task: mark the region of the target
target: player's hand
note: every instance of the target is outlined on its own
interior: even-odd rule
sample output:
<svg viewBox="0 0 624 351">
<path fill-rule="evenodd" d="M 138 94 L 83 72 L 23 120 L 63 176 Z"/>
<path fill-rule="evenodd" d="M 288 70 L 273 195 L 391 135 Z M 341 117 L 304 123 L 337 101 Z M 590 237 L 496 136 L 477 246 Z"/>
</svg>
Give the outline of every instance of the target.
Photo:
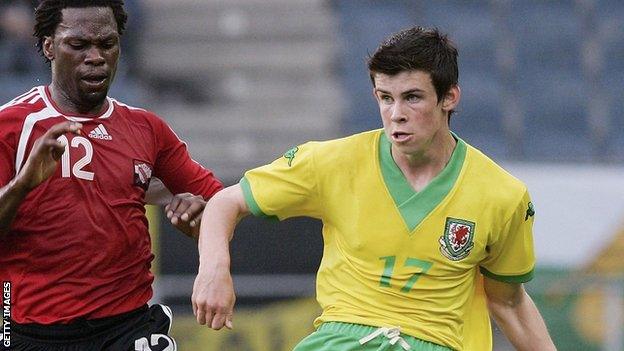
<svg viewBox="0 0 624 351">
<path fill-rule="evenodd" d="M 228 269 L 210 269 L 204 273 L 201 267 L 193 285 L 192 301 L 193 311 L 197 321 L 201 325 L 205 325 L 215 330 L 219 330 L 225 327 L 229 329 L 233 328 L 232 318 L 233 314 L 233 309 L 236 297 L 234 291 L 232 278 Z"/>
<path fill-rule="evenodd" d="M 16 178 L 17 182 L 23 184 L 28 191 L 33 189 L 53 175 L 58 166 L 58 162 L 65 150 L 66 144 L 56 139 L 67 133 L 72 133 L 78 135 L 81 133 L 82 124 L 68 121 L 53 126 L 43 135 L 35 141 L 32 149 L 23 167 L 20 171 Z"/>
<path fill-rule="evenodd" d="M 206 201 L 200 196 L 189 193 L 183 193 L 173 196 L 169 204 L 165 206 L 165 212 L 172 225 L 187 235 L 196 238 L 198 237 L 201 218 L 206 204 Z"/>
</svg>

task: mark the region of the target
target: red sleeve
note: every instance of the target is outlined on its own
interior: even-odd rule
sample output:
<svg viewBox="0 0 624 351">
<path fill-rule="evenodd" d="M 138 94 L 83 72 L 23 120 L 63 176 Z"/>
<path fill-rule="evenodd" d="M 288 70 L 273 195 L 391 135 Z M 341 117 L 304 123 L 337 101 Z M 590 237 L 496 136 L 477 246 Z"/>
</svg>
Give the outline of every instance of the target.
<svg viewBox="0 0 624 351">
<path fill-rule="evenodd" d="M 206 199 L 212 197 L 215 193 L 223 188 L 221 181 L 216 178 L 211 171 L 207 169 L 192 159 L 188 152 L 186 144 L 180 140 L 170 127 L 163 121 L 158 119 L 159 124 L 156 130 L 159 130 L 157 137 L 158 152 L 156 162 L 154 166 L 155 172 L 155 176 L 162 180 L 166 187 L 174 194 L 189 192 L 196 195 L 201 195 Z"/>
</svg>

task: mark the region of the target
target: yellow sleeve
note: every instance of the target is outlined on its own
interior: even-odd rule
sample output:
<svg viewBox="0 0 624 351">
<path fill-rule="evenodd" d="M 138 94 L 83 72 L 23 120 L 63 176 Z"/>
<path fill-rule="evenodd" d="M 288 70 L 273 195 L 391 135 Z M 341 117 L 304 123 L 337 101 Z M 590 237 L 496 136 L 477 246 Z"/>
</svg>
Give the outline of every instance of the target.
<svg viewBox="0 0 624 351">
<path fill-rule="evenodd" d="M 247 204 L 253 214 L 257 216 L 276 217 L 280 220 L 297 216 L 320 217 L 320 204 L 318 198 L 318 186 L 314 163 L 314 143 L 310 142 L 290 149 L 280 158 L 269 164 L 247 171 L 240 182 Z"/>
<path fill-rule="evenodd" d="M 488 257 L 480 264 L 481 273 L 490 278 L 500 281 L 512 283 L 521 283 L 526 282 L 532 279 L 535 262 L 535 258 L 533 242 L 533 235 L 534 209 L 528 193 L 525 191 L 524 195 L 512 215 L 503 226 L 499 233 L 494 233 L 492 241 L 488 245 L 487 249 L 489 253 Z"/>
</svg>

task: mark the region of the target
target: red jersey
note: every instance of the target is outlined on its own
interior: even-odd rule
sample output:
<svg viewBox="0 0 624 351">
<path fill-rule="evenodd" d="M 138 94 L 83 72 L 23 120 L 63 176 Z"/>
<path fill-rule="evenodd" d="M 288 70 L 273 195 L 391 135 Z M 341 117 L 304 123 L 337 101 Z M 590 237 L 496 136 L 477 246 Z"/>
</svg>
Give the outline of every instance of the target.
<svg viewBox="0 0 624 351">
<path fill-rule="evenodd" d="M 18 323 L 67 323 L 79 318 L 91 319 L 111 316 L 138 308 L 151 298 L 153 277 L 150 268 L 153 257 L 144 206 L 144 197 L 151 178 L 158 177 L 173 194 L 188 192 L 209 198 L 223 186 L 212 173 L 191 159 L 186 147 L 165 122 L 151 112 L 126 105 L 107 97 L 108 110 L 97 116 L 79 116 L 63 114 L 53 102 L 46 87 L 40 86 L 0 107 L 0 187 L 5 186 L 22 168 L 35 141 L 53 125 L 68 120 L 82 122 L 82 135 L 67 134 L 60 137 L 67 145 L 55 174 L 29 193 L 19 208 L 9 233 L 0 238 L 0 281 L 12 281 L 12 319 Z"/>
</svg>

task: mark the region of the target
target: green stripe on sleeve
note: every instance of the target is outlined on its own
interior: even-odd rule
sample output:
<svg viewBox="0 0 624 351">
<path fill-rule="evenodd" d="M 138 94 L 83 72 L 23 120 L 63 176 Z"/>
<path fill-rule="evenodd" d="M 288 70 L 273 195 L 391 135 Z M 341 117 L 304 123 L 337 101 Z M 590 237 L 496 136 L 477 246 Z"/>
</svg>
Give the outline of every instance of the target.
<svg viewBox="0 0 624 351">
<path fill-rule="evenodd" d="M 498 281 L 509 283 L 524 283 L 529 281 L 533 279 L 534 275 L 534 269 L 524 274 L 520 275 L 507 276 L 494 274 L 483 267 L 480 267 L 480 272 L 485 276 Z"/>
<path fill-rule="evenodd" d="M 248 180 L 244 176 L 239 183 L 241 186 L 246 203 L 250 210 L 253 215 L 259 217 L 270 217 L 264 213 L 260 208 L 255 199 L 251 190 L 251 187 Z"/>
</svg>

